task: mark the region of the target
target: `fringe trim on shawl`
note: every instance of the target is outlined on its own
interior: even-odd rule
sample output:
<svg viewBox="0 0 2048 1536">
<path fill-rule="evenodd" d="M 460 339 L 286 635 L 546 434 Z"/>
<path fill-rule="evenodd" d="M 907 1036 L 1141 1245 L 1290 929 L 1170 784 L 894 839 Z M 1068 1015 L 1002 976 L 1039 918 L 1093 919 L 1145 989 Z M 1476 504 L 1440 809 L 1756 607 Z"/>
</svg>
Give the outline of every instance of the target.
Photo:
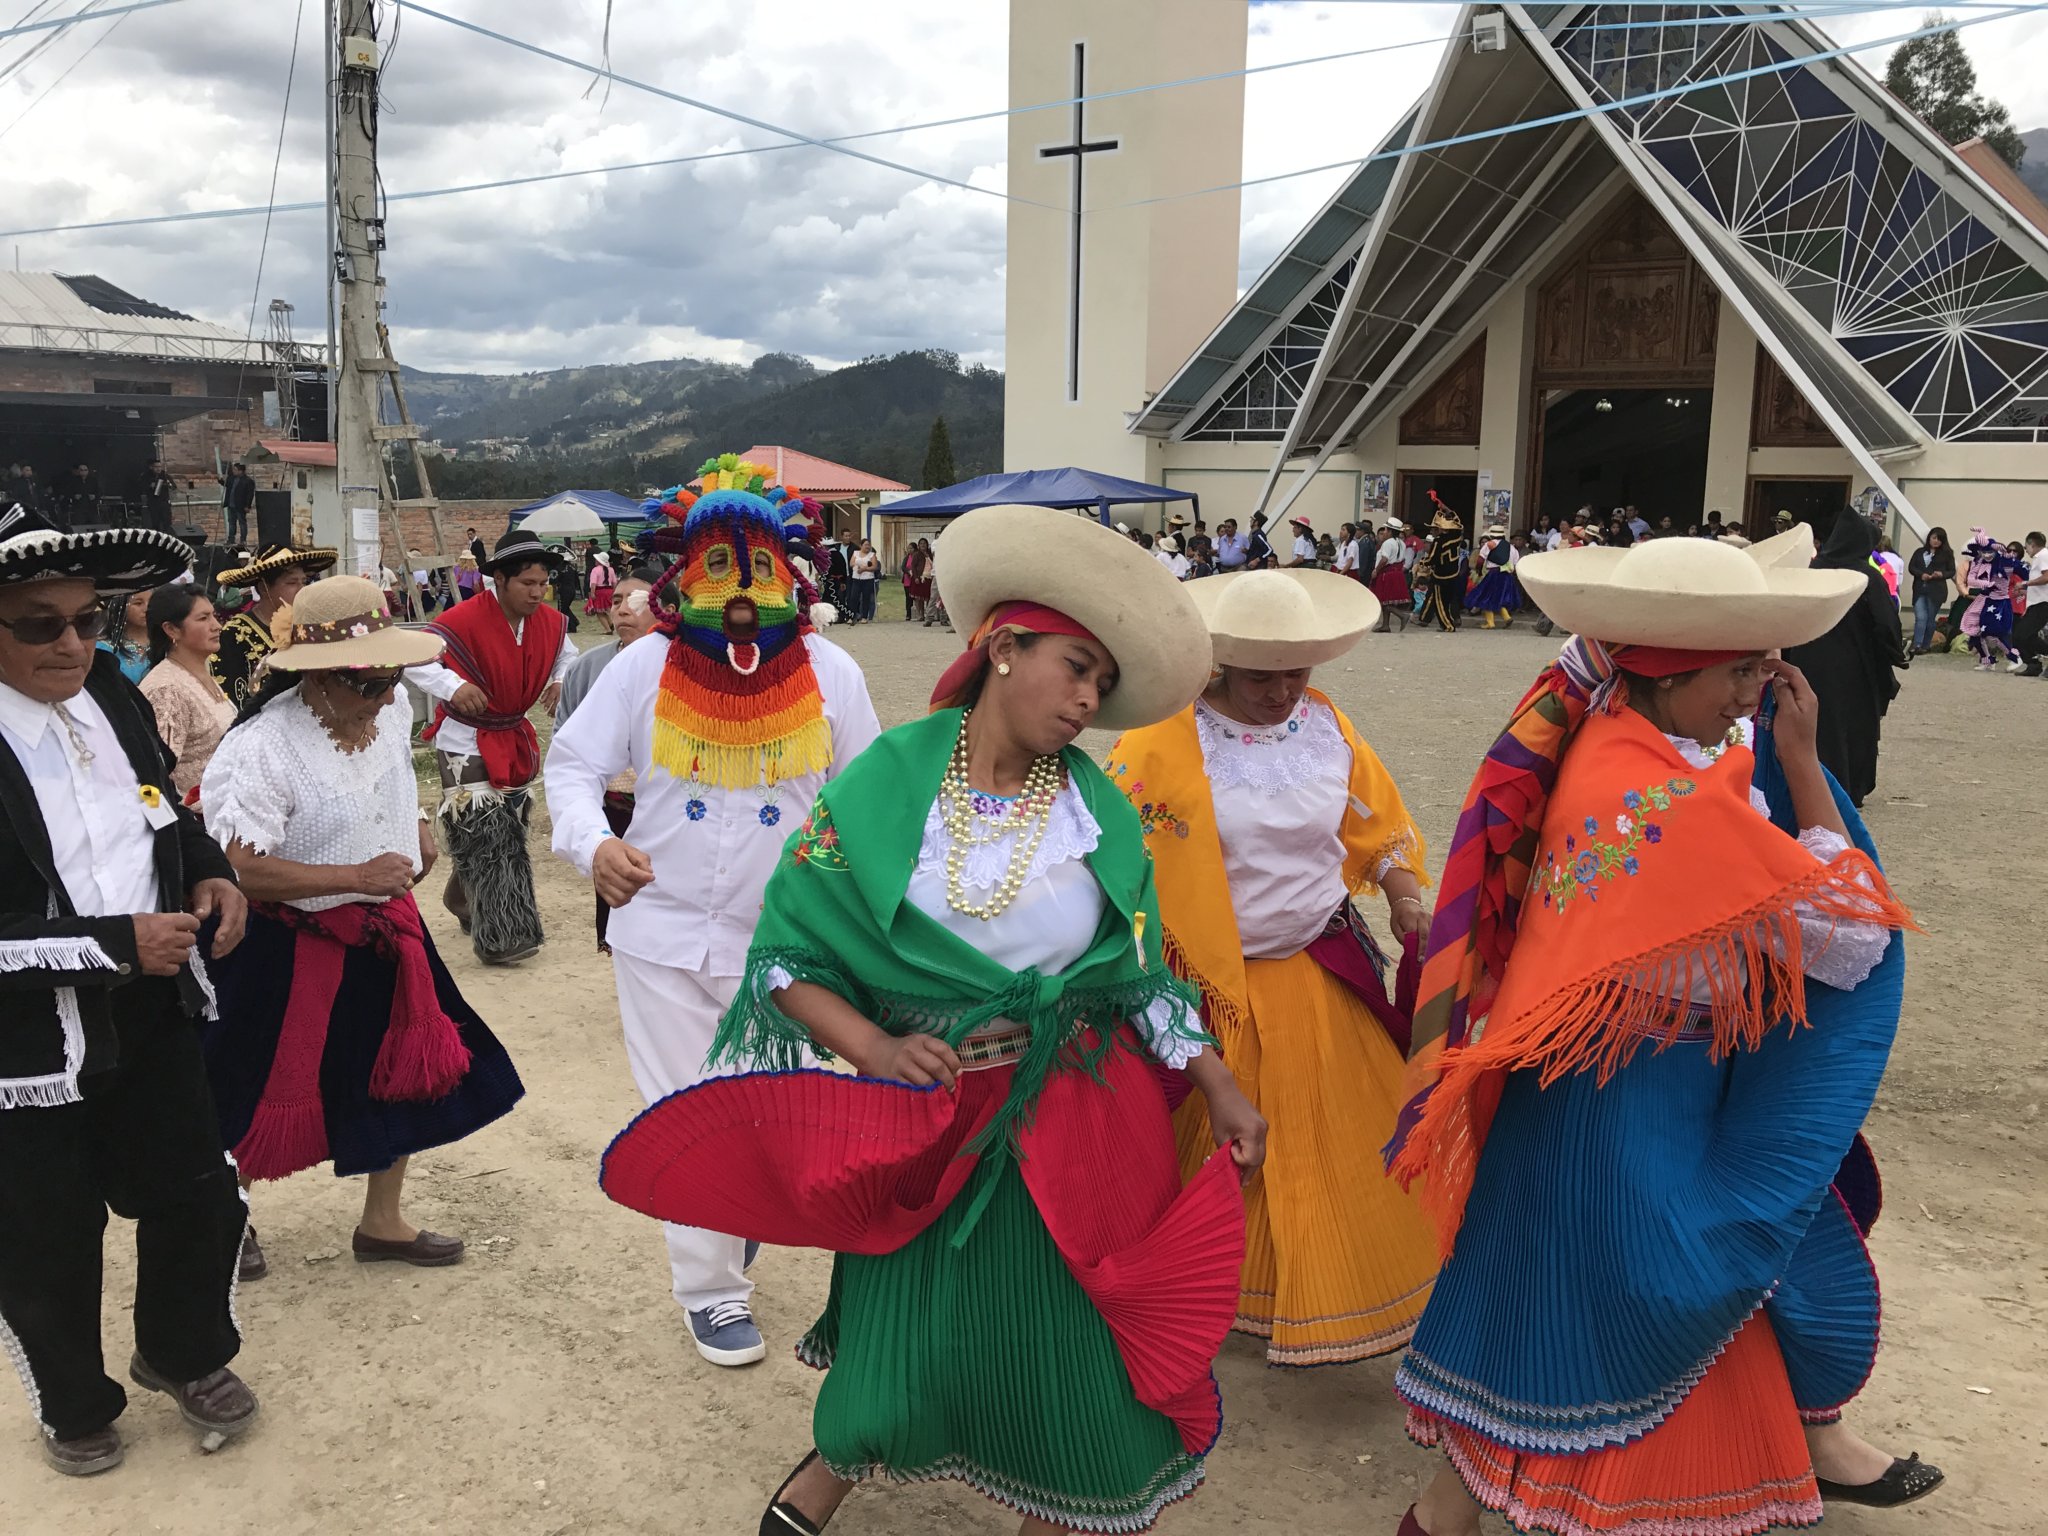
<svg viewBox="0 0 2048 1536">
<path fill-rule="evenodd" d="M 777 1007 L 772 993 L 790 980 L 814 983 L 846 999 L 891 1034 L 929 1033 L 953 1045 L 1002 1018 L 1028 1026 L 1032 1041 L 1016 1064 L 1011 1092 L 1002 1107 L 966 1150 L 977 1154 L 1003 1143 L 1014 1152 L 1019 1132 L 1029 1124 L 1038 1097 L 1053 1070 L 1082 1070 L 1101 1081 L 1104 1060 L 1122 1041 L 1117 1025 L 1136 1020 L 1160 999 L 1175 1002 L 1170 1031 L 1173 1038 L 1214 1048 L 1217 1042 L 1196 1023 L 1197 995 L 1186 980 L 1161 970 L 1113 985 L 1068 990 L 1032 969 L 1017 974 L 1012 983 L 980 1002 L 884 994 L 862 986 L 832 962 L 801 948 L 756 948 L 751 952 L 735 1000 L 720 1023 L 707 1064 L 786 1072 L 810 1065 L 806 1052 L 830 1059 L 805 1028 Z"/>
<path fill-rule="evenodd" d="M 1163 929 L 1161 936 L 1163 956 L 1171 973 L 1195 989 L 1202 1007 L 1212 1023 L 1234 1029 L 1244 1027 L 1249 1021 L 1249 1010 L 1222 992 L 1194 966 L 1171 929 Z"/>
<path fill-rule="evenodd" d="M 119 965 L 93 938 L 73 937 L 0 942 L 0 973 L 40 970 L 67 972 L 87 970 L 117 971 Z"/>
<path fill-rule="evenodd" d="M 24 1108 L 51 1108 L 82 1101 L 75 1070 L 38 1077 L 0 1081 L 0 1111 Z"/>
<path fill-rule="evenodd" d="M 1851 848 L 1756 906 L 1662 950 L 1630 955 L 1556 991 L 1497 1034 L 1481 1019 L 1464 1044 L 1442 1053 L 1439 1076 L 1390 1171 L 1405 1187 L 1427 1174 L 1419 1202 L 1435 1224 L 1442 1255 L 1451 1255 L 1481 1152 L 1471 1113 L 1473 1091 L 1488 1073 L 1535 1069 L 1545 1088 L 1566 1075 L 1593 1070 L 1603 1086 L 1648 1040 L 1661 1051 L 1699 1014 L 1675 1003 L 1703 980 L 1710 993 L 1706 1019 L 1716 1061 L 1735 1049 L 1754 1049 L 1781 1019 L 1796 1029 L 1807 1024 L 1803 947 L 1796 905 L 1842 920 L 1913 930 L 1913 920 L 1867 855 Z"/>
</svg>

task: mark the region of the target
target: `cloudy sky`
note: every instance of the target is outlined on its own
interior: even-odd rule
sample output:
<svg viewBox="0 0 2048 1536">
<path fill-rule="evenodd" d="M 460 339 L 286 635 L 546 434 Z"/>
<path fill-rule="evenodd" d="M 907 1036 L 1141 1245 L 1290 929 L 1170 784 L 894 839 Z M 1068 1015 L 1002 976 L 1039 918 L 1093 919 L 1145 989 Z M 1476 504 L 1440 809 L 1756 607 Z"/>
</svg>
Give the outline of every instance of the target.
<svg viewBox="0 0 2048 1536">
<path fill-rule="evenodd" d="M 863 141 L 864 150 L 966 185 L 954 187 L 810 147 L 390 204 L 390 317 L 402 357 L 415 366 L 496 371 L 685 355 L 738 359 L 783 349 L 831 362 L 926 345 L 1001 364 L 1004 124 L 994 120 Z M 300 0 L 179 0 L 114 21 L 0 40 L 0 229 L 265 204 Z M 1006 5 L 981 0 L 615 0 L 611 47 L 618 72 L 821 137 L 992 111 L 1005 105 Z M 780 143 L 775 135 L 622 86 L 590 92 L 588 75 L 418 13 L 386 11 L 381 26 L 390 40 L 380 157 L 391 194 Z M 1261 0 L 1252 7 L 1251 64 L 1414 42 L 1419 46 L 1253 76 L 1248 86 L 1245 176 L 1266 178 L 1368 152 L 1424 82 L 1457 9 L 1359 0 Z M 294 301 L 302 334 L 324 329 L 319 211 L 278 214 L 257 283 L 262 217 L 9 238 L 23 270 L 94 271 L 147 297 L 239 328 L 254 296 Z M 2008 103 L 2020 128 L 2048 126 L 2048 12 L 1966 28 L 1981 87 Z M 604 0 L 431 0 L 435 7 L 579 60 L 599 56 Z M 303 0 L 303 28 L 276 192 L 281 204 L 321 199 L 320 0 Z M 1254 188 L 1245 194 L 1240 281 L 1253 277 L 1342 178 L 1327 171 Z M 1844 44 L 1896 35 L 1917 26 L 1921 11 L 1894 5 L 1827 23 Z M 16 0 L 0 27 L 128 0 Z M 1886 49 L 1858 56 L 1881 73 Z"/>
</svg>

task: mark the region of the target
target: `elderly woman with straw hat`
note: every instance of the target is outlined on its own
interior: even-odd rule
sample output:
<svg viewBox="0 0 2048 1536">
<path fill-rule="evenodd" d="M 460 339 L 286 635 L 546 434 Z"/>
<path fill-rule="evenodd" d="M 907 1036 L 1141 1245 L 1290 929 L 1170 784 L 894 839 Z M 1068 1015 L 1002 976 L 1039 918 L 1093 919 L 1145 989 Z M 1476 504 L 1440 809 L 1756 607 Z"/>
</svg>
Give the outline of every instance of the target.
<svg viewBox="0 0 2048 1536">
<path fill-rule="evenodd" d="M 1386 1178 L 1378 1156 L 1398 1109 L 1406 1024 L 1385 992 L 1386 959 L 1353 904 L 1361 894 L 1383 894 L 1397 939 L 1419 941 L 1429 929 L 1422 901 L 1424 847 L 1394 781 L 1346 716 L 1309 683 L 1312 668 L 1346 654 L 1381 616 L 1378 598 L 1336 572 L 1277 570 L 1219 576 L 1188 588 L 1209 627 L 1217 670 L 1200 698 L 1167 720 L 1125 734 L 1110 751 L 1106 771 L 1137 809 L 1158 874 L 1168 962 L 1200 990 L 1207 1023 L 1239 1085 L 1271 1125 L 1271 1156 L 1247 1192 L 1248 1237 L 1235 1328 L 1267 1339 L 1268 1359 L 1284 1365 L 1343 1364 L 1400 1349 L 1420 1316 L 1437 1264 L 1428 1228 L 1412 1199 Z M 1202 1106 L 1191 1102 L 1178 1113 L 1184 1163 L 1191 1168 L 1210 1141 Z"/>
<path fill-rule="evenodd" d="M 1396 1380 L 1413 1436 L 1451 1462 L 1402 1523 L 1405 1536 L 1473 1536 L 1484 1507 L 1525 1532 L 1740 1536 L 1821 1519 L 1823 1499 L 1890 1505 L 1928 1492 L 1942 1475 L 1916 1458 L 1894 1462 L 1839 1426 L 1839 1410 L 1872 1370 L 1877 1340 L 1877 1284 L 1862 1242 L 1876 1188 L 1851 1158 L 1899 1017 L 1907 912 L 1892 895 L 1859 817 L 1817 760 L 1814 692 L 1775 652 L 1827 632 L 1865 590 L 1858 573 L 1805 569 L 1811 538 L 1794 532 L 1747 551 L 1690 539 L 1534 554 L 1520 568 L 1533 601 L 1574 636 L 1525 697 L 1471 784 L 1446 866 L 1416 1018 L 1408 1103 L 1388 1155 L 1397 1178 L 1418 1182 L 1447 1263 Z"/>
<path fill-rule="evenodd" d="M 251 905 L 248 938 L 216 971 L 219 1019 L 208 1040 L 208 1065 L 223 1136 L 246 1179 L 274 1179 L 328 1161 L 339 1176 L 369 1175 L 354 1257 L 436 1267 L 460 1260 L 461 1242 L 413 1227 L 400 1213 L 400 1198 L 408 1155 L 459 1139 L 509 1111 L 524 1090 L 504 1049 L 460 994 L 432 944 L 410 890 L 435 859 L 411 761 L 411 712 L 398 685 L 403 668 L 434 659 L 440 637 L 399 628 L 376 584 L 354 575 L 312 583 L 278 617 L 262 687 L 214 753 L 200 786 L 211 832 L 225 849 Z M 261 1275 L 265 1266 L 252 1229 L 242 1255 L 245 1279 Z"/>
<path fill-rule="evenodd" d="M 774 1069 L 708 1080 L 649 1109 L 607 1153 L 603 1184 L 613 1198 L 664 1219 L 837 1252 L 829 1303 L 798 1354 L 828 1371 L 816 1405 L 813 1449 L 779 1489 L 759 1530 L 816 1536 L 856 1481 L 961 1480 L 1024 1515 L 1023 1531 L 1138 1532 L 1197 1485 L 1222 1418 L 1211 1363 L 1230 1321 L 1245 1234 L 1238 1177 L 1262 1158 L 1265 1127 L 1199 1032 L 1191 993 L 1164 962 L 1153 873 L 1138 816 L 1075 742 L 1090 725 L 1139 727 L 1183 709 L 1207 677 L 1209 646 L 1187 590 L 1142 549 L 1093 522 L 1053 509 L 1005 507 L 969 512 L 943 534 L 937 579 L 970 645 L 938 681 L 928 718 L 884 733 L 825 786 L 769 882 L 744 981 L 719 1033 L 719 1050 Z M 1206 1167 L 1184 1186 L 1158 1065 L 1181 1069 L 1207 1102 L 1217 1139 Z M 813 1046 L 841 1055 L 860 1075 L 798 1071 Z"/>
</svg>

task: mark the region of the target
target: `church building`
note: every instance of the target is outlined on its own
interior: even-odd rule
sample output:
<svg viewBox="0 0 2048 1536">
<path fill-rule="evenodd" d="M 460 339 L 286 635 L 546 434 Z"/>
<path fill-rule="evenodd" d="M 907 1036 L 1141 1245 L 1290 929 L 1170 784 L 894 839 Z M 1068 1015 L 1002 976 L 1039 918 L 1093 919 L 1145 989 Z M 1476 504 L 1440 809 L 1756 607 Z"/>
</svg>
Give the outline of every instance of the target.
<svg viewBox="0 0 2048 1536">
<path fill-rule="evenodd" d="M 1320 531 L 1357 517 L 1421 519 L 1431 490 L 1477 525 L 1633 505 L 1682 529 L 1718 509 L 1726 525 L 1764 532 L 1780 508 L 1825 525 L 1845 501 L 1886 517 L 1908 551 L 1931 524 L 2016 538 L 2048 523 L 2048 213 L 1979 146 L 1948 147 L 1813 24 L 1732 5 L 1469 5 L 1413 107 L 1243 295 L 1236 294 L 1240 203 L 1241 178 L 1248 6 L 1241 0 L 1039 0 L 1011 5 L 1010 99 L 1015 107 L 1202 76 L 1228 77 L 1011 118 L 1005 467 L 1073 464 L 1197 491 L 1205 518 L 1307 515 Z"/>
</svg>

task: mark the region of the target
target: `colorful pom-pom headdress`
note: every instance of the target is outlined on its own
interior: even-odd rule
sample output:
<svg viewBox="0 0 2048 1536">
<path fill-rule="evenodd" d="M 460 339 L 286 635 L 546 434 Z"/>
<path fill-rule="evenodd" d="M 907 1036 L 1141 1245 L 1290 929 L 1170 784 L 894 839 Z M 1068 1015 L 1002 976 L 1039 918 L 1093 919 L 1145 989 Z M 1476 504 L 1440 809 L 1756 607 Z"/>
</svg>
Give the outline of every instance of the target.
<svg viewBox="0 0 2048 1536">
<path fill-rule="evenodd" d="M 676 558 L 659 586 L 675 582 L 680 607 L 663 628 L 671 635 L 658 702 L 652 750 L 656 764 L 675 776 L 729 789 L 774 784 L 828 767 L 832 742 L 805 636 L 832 617 L 789 557 L 809 552 L 818 506 L 773 480 L 773 470 L 726 454 L 707 460 L 694 487 L 678 486 L 645 504 L 649 514 L 670 520 L 652 539 L 653 548 Z"/>
</svg>

